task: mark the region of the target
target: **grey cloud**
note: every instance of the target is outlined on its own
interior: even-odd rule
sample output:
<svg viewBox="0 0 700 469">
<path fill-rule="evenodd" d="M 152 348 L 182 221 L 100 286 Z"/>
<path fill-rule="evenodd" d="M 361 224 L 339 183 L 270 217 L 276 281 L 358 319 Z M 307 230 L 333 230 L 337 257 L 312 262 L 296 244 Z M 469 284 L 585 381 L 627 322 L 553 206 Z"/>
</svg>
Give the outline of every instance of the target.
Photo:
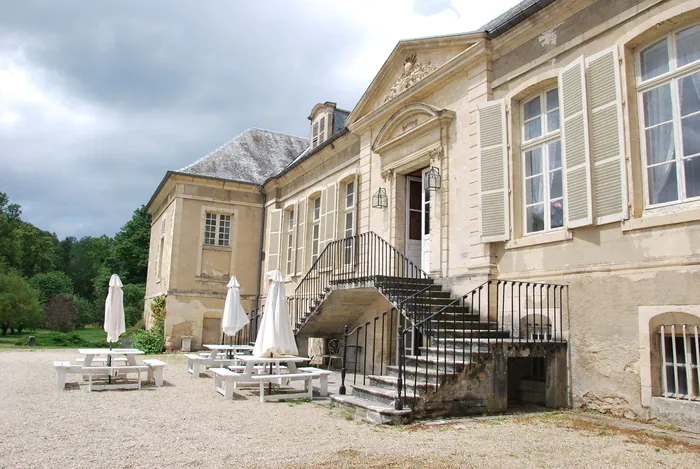
<svg viewBox="0 0 700 469">
<path fill-rule="evenodd" d="M 333 100 L 350 109 L 363 90 L 337 88 L 338 79 L 329 72 L 352 44 L 355 32 L 343 19 L 305 10 L 304 2 L 238 2 L 130 1 L 112 2 L 76 1 L 26 1 L 5 3 L 0 20 L 0 45 L 20 44 L 31 69 L 50 93 L 65 102 L 88 105 L 99 126 L 91 132 L 49 121 L 38 108 L 22 109 L 31 125 L 0 130 L 0 189 L 24 207 L 25 218 L 42 228 L 57 231 L 59 236 L 113 234 L 130 216 L 131 212 L 150 197 L 166 170 L 179 168 L 191 163 L 252 125 L 301 136 L 307 136 L 306 114 L 317 101 Z"/>
</svg>

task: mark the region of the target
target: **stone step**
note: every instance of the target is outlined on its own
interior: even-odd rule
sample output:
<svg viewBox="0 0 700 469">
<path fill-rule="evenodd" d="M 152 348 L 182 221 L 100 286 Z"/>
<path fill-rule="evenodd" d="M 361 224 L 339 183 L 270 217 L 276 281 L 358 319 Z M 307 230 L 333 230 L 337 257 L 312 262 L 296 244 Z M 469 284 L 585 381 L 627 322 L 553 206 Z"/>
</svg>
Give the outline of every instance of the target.
<svg viewBox="0 0 700 469">
<path fill-rule="evenodd" d="M 394 407 L 398 396 L 396 389 L 383 388 L 369 385 L 361 385 L 351 385 L 353 395 L 369 401 L 374 401 Z"/>
<path fill-rule="evenodd" d="M 437 346 L 441 349 L 447 348 L 448 349 L 464 350 L 469 351 L 471 346 L 472 351 L 476 350 L 478 345 L 480 351 L 488 351 L 489 347 L 498 343 L 508 343 L 512 342 L 509 332 L 504 332 L 501 337 L 483 337 L 479 336 L 469 337 L 465 336 L 461 337 L 442 337 L 433 339 L 430 345 L 432 347 Z"/>
<path fill-rule="evenodd" d="M 408 297 L 418 293 L 425 288 L 429 286 L 427 285 L 423 285 L 419 287 L 415 287 L 403 285 L 398 286 L 381 287 L 382 291 L 390 292 L 393 294 L 400 295 L 406 297 Z M 449 297 L 451 296 L 450 292 L 442 291 L 442 287 L 439 285 L 429 285 L 430 288 L 423 293 L 432 295 L 436 295 L 442 297 Z"/>
<path fill-rule="evenodd" d="M 368 377 L 370 386 L 392 390 L 396 391 L 398 378 L 399 377 L 390 375 L 369 375 Z M 436 388 L 435 383 L 417 382 L 411 379 L 404 379 L 404 383 L 408 393 L 409 389 L 412 396 L 415 388 L 417 395 Z"/>
<path fill-rule="evenodd" d="M 363 420 L 378 424 L 397 425 L 410 423 L 412 419 L 412 412 L 410 408 L 406 407 L 402 410 L 397 410 L 392 406 L 378 402 L 366 399 L 353 395 L 339 395 L 335 394 L 330 396 L 332 406 L 349 412 Z"/>
<path fill-rule="evenodd" d="M 441 350 L 439 356 L 418 356 L 406 355 L 406 368 L 411 368 L 415 370 L 416 364 L 419 369 L 427 367 L 431 368 L 439 367 L 443 370 L 446 364 L 448 369 L 459 373 L 465 366 L 471 364 L 473 361 L 472 357 L 462 354 L 458 354 L 454 351 L 448 350 L 446 355 L 445 350 Z"/>
<path fill-rule="evenodd" d="M 498 326 L 495 322 L 473 321 L 467 321 L 447 319 L 442 319 L 439 316 L 429 321 L 429 326 L 434 330 L 443 329 L 447 330 L 456 329 L 485 330 L 490 329 L 494 329 Z"/>
<path fill-rule="evenodd" d="M 459 341 L 459 347 L 451 346 L 436 347 L 432 346 L 428 347 L 420 347 L 421 355 L 431 359 L 435 358 L 439 354 L 442 360 L 445 355 L 458 357 L 457 359 L 463 359 L 463 357 L 468 357 L 487 354 L 489 350 L 487 344 L 474 341 L 470 349 L 471 340 L 467 340 L 463 343 Z"/>
<path fill-rule="evenodd" d="M 508 331 L 504 331 L 484 329 L 478 329 L 474 330 L 470 329 L 444 329 L 439 329 L 430 331 L 432 337 L 439 341 L 448 338 L 452 338 L 461 339 L 462 337 L 469 338 L 484 338 L 488 337 L 493 338 L 505 338 L 510 337 L 510 333 Z"/>
<path fill-rule="evenodd" d="M 447 370 L 442 367 L 438 370 L 432 367 L 411 367 L 406 366 L 404 378 L 409 382 L 424 383 L 429 383 L 438 384 L 445 376 L 453 376 L 458 373 L 453 370 L 452 371 L 448 365 Z M 388 376 L 398 377 L 398 366 L 387 366 L 386 368 Z"/>
</svg>

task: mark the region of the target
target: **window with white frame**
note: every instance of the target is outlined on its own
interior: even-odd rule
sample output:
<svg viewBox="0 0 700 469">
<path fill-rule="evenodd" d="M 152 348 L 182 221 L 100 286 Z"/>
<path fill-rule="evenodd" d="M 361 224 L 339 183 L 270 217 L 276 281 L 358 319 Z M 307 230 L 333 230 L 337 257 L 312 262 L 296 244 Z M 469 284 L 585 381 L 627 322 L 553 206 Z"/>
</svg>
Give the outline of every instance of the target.
<svg viewBox="0 0 700 469">
<path fill-rule="evenodd" d="M 347 266 L 352 263 L 353 251 L 354 219 L 355 215 L 355 181 L 350 181 L 345 186 L 344 221 L 344 236 L 345 240 L 344 251 L 344 262 Z"/>
<path fill-rule="evenodd" d="M 700 325 L 678 325 L 661 325 L 659 332 L 660 339 L 662 396 L 668 398 L 700 400 L 700 381 L 698 362 L 700 355 Z"/>
<path fill-rule="evenodd" d="M 320 196 L 312 200 L 312 218 L 311 241 L 311 260 L 312 264 L 315 263 L 319 255 L 320 229 L 320 209 L 321 201 Z"/>
<path fill-rule="evenodd" d="M 227 247 L 230 246 L 231 215 L 217 214 L 208 212 L 205 216 L 204 245 Z"/>
<path fill-rule="evenodd" d="M 287 213 L 287 243 L 286 266 L 286 272 L 287 276 L 294 276 L 293 266 L 293 262 L 295 249 L 294 242 L 295 216 L 294 209 L 290 209 Z"/>
<path fill-rule="evenodd" d="M 700 198 L 700 24 L 668 34 L 662 39 L 639 51 L 637 59 L 637 85 L 641 130 L 646 206 L 660 206 Z"/>
<path fill-rule="evenodd" d="M 524 230 L 527 234 L 547 231 L 563 227 L 564 204 L 562 180 L 561 143 L 558 88 L 552 88 L 521 102 L 522 135 L 521 144 L 523 184 L 523 204 Z"/>
</svg>

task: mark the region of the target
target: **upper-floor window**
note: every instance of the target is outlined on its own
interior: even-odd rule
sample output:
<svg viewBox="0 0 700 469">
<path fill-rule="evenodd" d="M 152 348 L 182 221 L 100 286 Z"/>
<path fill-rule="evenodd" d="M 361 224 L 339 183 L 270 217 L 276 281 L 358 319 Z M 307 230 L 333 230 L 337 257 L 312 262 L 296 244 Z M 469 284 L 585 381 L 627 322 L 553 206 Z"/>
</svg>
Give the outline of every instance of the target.
<svg viewBox="0 0 700 469">
<path fill-rule="evenodd" d="M 287 242 L 286 265 L 286 272 L 288 276 L 294 276 L 293 267 L 293 262 L 295 249 L 294 242 L 295 216 L 294 208 L 287 212 Z"/>
<path fill-rule="evenodd" d="M 318 122 L 314 122 L 312 126 L 312 148 L 314 148 L 318 146 L 319 140 L 319 124 Z"/>
<path fill-rule="evenodd" d="M 221 246 L 226 247 L 230 246 L 230 238 L 231 216 L 222 214 L 210 213 L 206 213 L 205 220 L 204 245 Z"/>
<path fill-rule="evenodd" d="M 344 215 L 343 219 L 344 227 L 344 236 L 345 240 L 344 251 L 344 263 L 347 265 L 352 263 L 354 242 L 352 238 L 354 234 L 355 202 L 355 181 L 350 181 L 345 186 L 345 194 Z"/>
<path fill-rule="evenodd" d="M 324 142 L 325 141 L 326 127 L 326 117 L 324 116 L 325 117 L 321 117 L 319 124 L 319 138 L 318 143 L 320 144 Z"/>
<path fill-rule="evenodd" d="M 645 189 L 647 206 L 656 206 L 684 201 L 700 197 L 700 24 L 670 34 L 639 52 L 637 63 L 637 90 L 639 94 L 643 162 L 645 171 Z"/>
<path fill-rule="evenodd" d="M 521 106 L 522 132 L 522 142 L 521 147 L 523 175 L 524 221 L 526 233 L 541 232 L 563 227 L 564 202 L 563 193 L 558 88 L 552 88 L 522 102 Z"/>
<path fill-rule="evenodd" d="M 312 247 L 311 251 L 312 259 L 311 257 L 312 264 L 316 261 L 319 255 L 320 231 L 320 210 L 321 200 L 319 196 L 312 201 L 312 227 L 311 234 L 312 232 L 311 247 Z"/>
</svg>

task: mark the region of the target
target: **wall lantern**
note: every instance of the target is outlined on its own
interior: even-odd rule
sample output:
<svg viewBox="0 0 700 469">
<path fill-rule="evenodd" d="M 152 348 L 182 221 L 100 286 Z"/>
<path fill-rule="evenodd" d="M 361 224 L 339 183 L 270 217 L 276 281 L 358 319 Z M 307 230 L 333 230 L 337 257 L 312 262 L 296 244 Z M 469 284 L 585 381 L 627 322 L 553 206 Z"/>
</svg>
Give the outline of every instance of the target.
<svg viewBox="0 0 700 469">
<path fill-rule="evenodd" d="M 440 173 L 438 167 L 431 167 L 431 169 L 425 173 L 424 178 L 424 186 L 425 190 L 429 190 L 434 191 L 439 190 L 441 186 Z"/>
<path fill-rule="evenodd" d="M 384 188 L 379 188 L 377 192 L 373 195 L 372 200 L 372 208 L 384 208 L 388 207 L 388 199 L 386 191 Z"/>
</svg>

